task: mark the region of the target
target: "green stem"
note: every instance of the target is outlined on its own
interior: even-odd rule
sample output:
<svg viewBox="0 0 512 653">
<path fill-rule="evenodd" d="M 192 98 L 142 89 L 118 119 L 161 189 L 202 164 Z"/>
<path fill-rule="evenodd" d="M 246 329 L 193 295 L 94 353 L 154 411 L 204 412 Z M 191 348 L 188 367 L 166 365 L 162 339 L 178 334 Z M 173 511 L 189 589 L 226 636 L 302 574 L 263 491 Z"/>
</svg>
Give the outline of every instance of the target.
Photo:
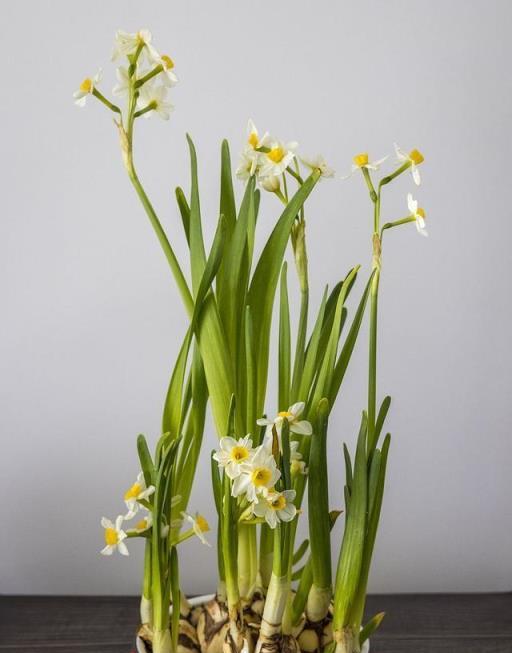
<svg viewBox="0 0 512 653">
<path fill-rule="evenodd" d="M 148 81 L 163 71 L 163 67 L 161 64 L 157 66 L 152 70 L 146 74 L 146 75 L 135 82 L 135 88 L 139 88 L 145 84 Z"/>
<path fill-rule="evenodd" d="M 99 91 L 94 87 L 92 93 L 95 97 L 99 100 L 108 108 L 112 111 L 116 113 L 121 114 L 121 112 L 120 108 L 116 105 L 112 103 Z"/>
<path fill-rule="evenodd" d="M 133 130 L 137 97 L 137 91 L 132 84 L 130 90 L 128 115 L 125 130 L 120 125 L 122 140 L 123 152 L 127 173 L 149 219 L 168 262 L 176 282 L 189 317 L 193 315 L 194 302 L 183 273 L 173 249 L 153 207 L 138 177 L 133 161 Z"/>
<path fill-rule="evenodd" d="M 376 269 L 372 282 L 370 293 L 370 324 L 369 347 L 369 369 L 368 392 L 368 448 L 370 453 L 372 450 L 375 430 L 376 412 L 377 376 L 377 330 L 378 308 L 378 295 L 380 275 L 380 270 Z"/>
</svg>

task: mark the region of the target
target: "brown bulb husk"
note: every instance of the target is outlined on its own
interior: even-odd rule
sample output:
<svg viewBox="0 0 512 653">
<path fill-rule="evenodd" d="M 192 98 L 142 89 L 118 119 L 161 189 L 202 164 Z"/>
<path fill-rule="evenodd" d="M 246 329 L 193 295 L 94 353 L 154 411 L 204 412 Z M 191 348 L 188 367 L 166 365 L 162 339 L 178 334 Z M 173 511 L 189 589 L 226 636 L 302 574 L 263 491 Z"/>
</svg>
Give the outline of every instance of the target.
<svg viewBox="0 0 512 653">
<path fill-rule="evenodd" d="M 177 653 L 200 653 L 201 649 L 198 638 L 196 627 L 191 624 L 187 619 L 180 619 L 179 626 L 179 631 Z"/>
<path fill-rule="evenodd" d="M 201 653 L 222 653 L 224 641 L 228 630 L 228 622 L 229 618 L 226 606 L 215 598 L 202 606 L 198 617 L 197 626 L 197 637 L 200 647 Z"/>
</svg>

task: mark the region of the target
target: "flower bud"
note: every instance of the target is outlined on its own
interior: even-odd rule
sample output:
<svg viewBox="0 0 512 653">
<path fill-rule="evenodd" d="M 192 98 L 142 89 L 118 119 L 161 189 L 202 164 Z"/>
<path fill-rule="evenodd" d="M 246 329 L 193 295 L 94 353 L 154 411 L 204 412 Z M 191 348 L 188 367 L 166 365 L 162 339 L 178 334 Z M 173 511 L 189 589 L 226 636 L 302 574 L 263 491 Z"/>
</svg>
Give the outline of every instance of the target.
<svg viewBox="0 0 512 653">
<path fill-rule="evenodd" d="M 280 181 L 278 176 L 272 176 L 274 175 L 265 177 L 261 180 L 261 185 L 263 189 L 269 192 L 277 192 L 280 188 Z"/>
</svg>

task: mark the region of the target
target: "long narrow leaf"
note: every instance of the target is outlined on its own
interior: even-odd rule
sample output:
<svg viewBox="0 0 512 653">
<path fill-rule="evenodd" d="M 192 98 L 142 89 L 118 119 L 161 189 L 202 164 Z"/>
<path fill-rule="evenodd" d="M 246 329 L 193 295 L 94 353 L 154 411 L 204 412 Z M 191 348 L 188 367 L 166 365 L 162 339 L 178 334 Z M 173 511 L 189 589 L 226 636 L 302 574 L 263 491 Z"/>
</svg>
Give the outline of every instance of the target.
<svg viewBox="0 0 512 653">
<path fill-rule="evenodd" d="M 263 407 L 266 389 L 269 353 L 270 329 L 274 299 L 281 265 L 290 233 L 291 227 L 296 216 L 319 179 L 319 172 L 315 170 L 290 200 L 280 217 L 265 246 L 258 261 L 249 289 L 248 302 L 252 309 L 254 326 L 255 342 L 255 348 L 257 355 L 257 382 L 258 412 L 263 412 Z"/>
</svg>

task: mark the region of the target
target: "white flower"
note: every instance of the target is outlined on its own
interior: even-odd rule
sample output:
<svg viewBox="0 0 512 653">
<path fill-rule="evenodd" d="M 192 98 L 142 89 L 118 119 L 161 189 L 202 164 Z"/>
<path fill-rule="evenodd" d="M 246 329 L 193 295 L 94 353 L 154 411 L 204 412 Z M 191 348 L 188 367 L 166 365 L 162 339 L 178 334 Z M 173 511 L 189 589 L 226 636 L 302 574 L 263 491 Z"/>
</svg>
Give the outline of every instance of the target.
<svg viewBox="0 0 512 653">
<path fill-rule="evenodd" d="M 260 173 L 261 177 L 273 176 L 277 176 L 282 174 L 294 159 L 295 155 L 294 151 L 298 145 L 296 142 L 292 142 L 285 144 L 279 141 L 273 141 L 268 145 L 269 149 L 267 152 L 263 153 Z"/>
<path fill-rule="evenodd" d="M 410 192 L 407 196 L 407 200 L 408 208 L 411 214 L 416 220 L 416 227 L 419 234 L 426 237 L 428 234 L 425 224 L 425 211 L 420 207 L 418 207 L 418 202 L 414 200 L 412 195 Z"/>
<path fill-rule="evenodd" d="M 133 56 L 140 47 L 145 52 L 149 60 L 153 60 L 159 56 L 157 52 L 151 44 L 152 38 L 151 32 L 146 29 L 142 29 L 135 33 L 129 33 L 122 30 L 117 30 L 115 37 L 115 41 L 112 56 L 113 61 L 122 56 Z"/>
<path fill-rule="evenodd" d="M 147 118 L 155 112 L 164 120 L 168 120 L 173 109 L 173 105 L 166 100 L 167 90 L 165 86 L 154 86 L 148 83 L 140 88 L 138 103 L 139 111 L 151 105 L 151 110 L 143 114 Z"/>
<path fill-rule="evenodd" d="M 289 424 L 290 430 L 292 432 L 301 435 L 312 435 L 312 427 L 309 421 L 303 420 L 298 420 L 303 411 L 305 406 L 305 402 L 298 402 L 290 406 L 287 411 L 282 411 L 272 420 L 262 418 L 257 420 L 257 424 L 261 426 L 267 425 L 267 426 L 271 427 L 275 425 L 279 435 L 281 430 L 283 421 L 286 418 Z M 271 430 L 271 428 L 267 430 L 267 437 Z"/>
<path fill-rule="evenodd" d="M 274 529 L 280 521 L 287 522 L 293 520 L 297 512 L 295 505 L 293 503 L 296 494 L 295 490 L 286 490 L 282 492 L 278 492 L 274 490 L 270 490 L 266 495 L 260 495 L 257 499 L 252 508 L 253 512 L 257 517 L 264 518 L 268 525 Z"/>
<path fill-rule="evenodd" d="M 162 66 L 162 72 L 159 78 L 165 86 L 171 87 L 176 85 L 178 83 L 178 79 L 173 70 L 175 65 L 173 60 L 167 54 L 161 55 L 153 48 L 149 57 L 150 63 L 156 66 Z"/>
<path fill-rule="evenodd" d="M 237 497 L 245 493 L 249 502 L 254 502 L 259 494 L 265 493 L 272 488 L 279 479 L 281 475 L 274 458 L 272 454 L 267 451 L 266 446 L 262 445 L 255 450 L 253 457 L 247 462 L 241 464 L 241 473 L 238 477 L 234 479 L 232 487 L 232 496 Z"/>
<path fill-rule="evenodd" d="M 319 155 L 315 157 L 309 158 L 301 157 L 301 161 L 309 168 L 313 171 L 318 169 L 320 172 L 321 178 L 332 178 L 335 174 L 335 170 L 329 167 L 323 156 Z"/>
<path fill-rule="evenodd" d="M 187 521 L 191 523 L 195 535 L 199 538 L 201 542 L 207 546 L 211 546 L 210 544 L 204 536 L 204 533 L 209 531 L 210 527 L 206 519 L 200 514 L 196 513 L 195 517 L 185 512 L 182 512 L 182 517 Z"/>
<path fill-rule="evenodd" d="M 403 151 L 395 142 L 394 146 L 397 158 L 399 162 L 403 164 L 409 162 L 410 164 L 412 177 L 416 185 L 420 185 L 421 179 L 419 171 L 417 166 L 418 166 L 424 161 L 424 157 L 420 151 L 416 149 L 411 150 L 408 155 L 405 151 Z"/>
<path fill-rule="evenodd" d="M 106 546 L 101 550 L 101 554 L 106 555 L 111 555 L 117 549 L 119 553 L 125 556 L 129 556 L 129 552 L 123 540 L 128 536 L 121 528 L 124 519 L 125 518 L 121 515 L 116 518 L 115 524 L 110 520 L 104 517 L 101 520 L 101 524 L 104 529 L 104 534 Z"/>
<path fill-rule="evenodd" d="M 350 175 L 358 170 L 364 168 L 369 169 L 367 170 L 377 171 L 382 163 L 389 157 L 387 156 L 382 158 L 375 161 L 370 161 L 368 153 L 361 153 L 354 156 Z"/>
<path fill-rule="evenodd" d="M 75 100 L 75 104 L 81 107 L 85 106 L 87 98 L 87 96 L 93 93 L 94 89 L 99 83 L 103 74 L 101 68 L 93 77 L 89 78 L 85 78 L 79 87 L 77 91 L 74 92 L 73 96 Z"/>
<path fill-rule="evenodd" d="M 259 133 L 253 121 L 249 118 L 247 129 L 247 147 L 248 147 L 254 150 L 264 147 L 268 147 L 270 138 L 268 132 L 265 132 L 263 136 L 260 139 Z"/>
<path fill-rule="evenodd" d="M 113 88 L 112 93 L 117 96 L 123 96 L 128 94 L 130 85 L 130 79 L 128 69 L 121 66 L 116 69 L 116 75 L 118 82 Z"/>
<path fill-rule="evenodd" d="M 290 466 L 291 474 L 294 475 L 302 474 L 303 475 L 307 474 L 307 471 L 305 461 L 302 460 L 302 454 L 297 450 L 300 443 L 296 440 L 294 441 L 290 441 Z"/>
<path fill-rule="evenodd" d="M 237 177 L 242 180 L 246 180 L 258 172 L 258 168 L 261 162 L 261 155 L 262 154 L 247 146 L 242 152 L 240 156 L 240 162 L 236 172 Z"/>
<path fill-rule="evenodd" d="M 142 472 L 140 472 L 135 483 L 124 493 L 124 501 L 129 511 L 126 516 L 126 519 L 131 519 L 137 512 L 139 507 L 138 503 L 139 501 L 148 499 L 155 491 L 155 487 L 152 485 L 146 487 L 144 476 Z"/>
<path fill-rule="evenodd" d="M 135 524 L 133 529 L 138 533 L 142 533 L 152 527 L 153 521 L 153 517 L 151 512 L 147 511 L 142 519 L 141 519 Z"/>
<path fill-rule="evenodd" d="M 240 475 L 241 471 L 241 464 L 245 462 L 249 462 L 253 454 L 252 441 L 251 436 L 248 435 L 238 440 L 231 437 L 223 437 L 220 441 L 220 449 L 213 455 L 213 459 L 218 462 L 219 468 L 223 468 L 230 479 L 234 479 Z"/>
</svg>

